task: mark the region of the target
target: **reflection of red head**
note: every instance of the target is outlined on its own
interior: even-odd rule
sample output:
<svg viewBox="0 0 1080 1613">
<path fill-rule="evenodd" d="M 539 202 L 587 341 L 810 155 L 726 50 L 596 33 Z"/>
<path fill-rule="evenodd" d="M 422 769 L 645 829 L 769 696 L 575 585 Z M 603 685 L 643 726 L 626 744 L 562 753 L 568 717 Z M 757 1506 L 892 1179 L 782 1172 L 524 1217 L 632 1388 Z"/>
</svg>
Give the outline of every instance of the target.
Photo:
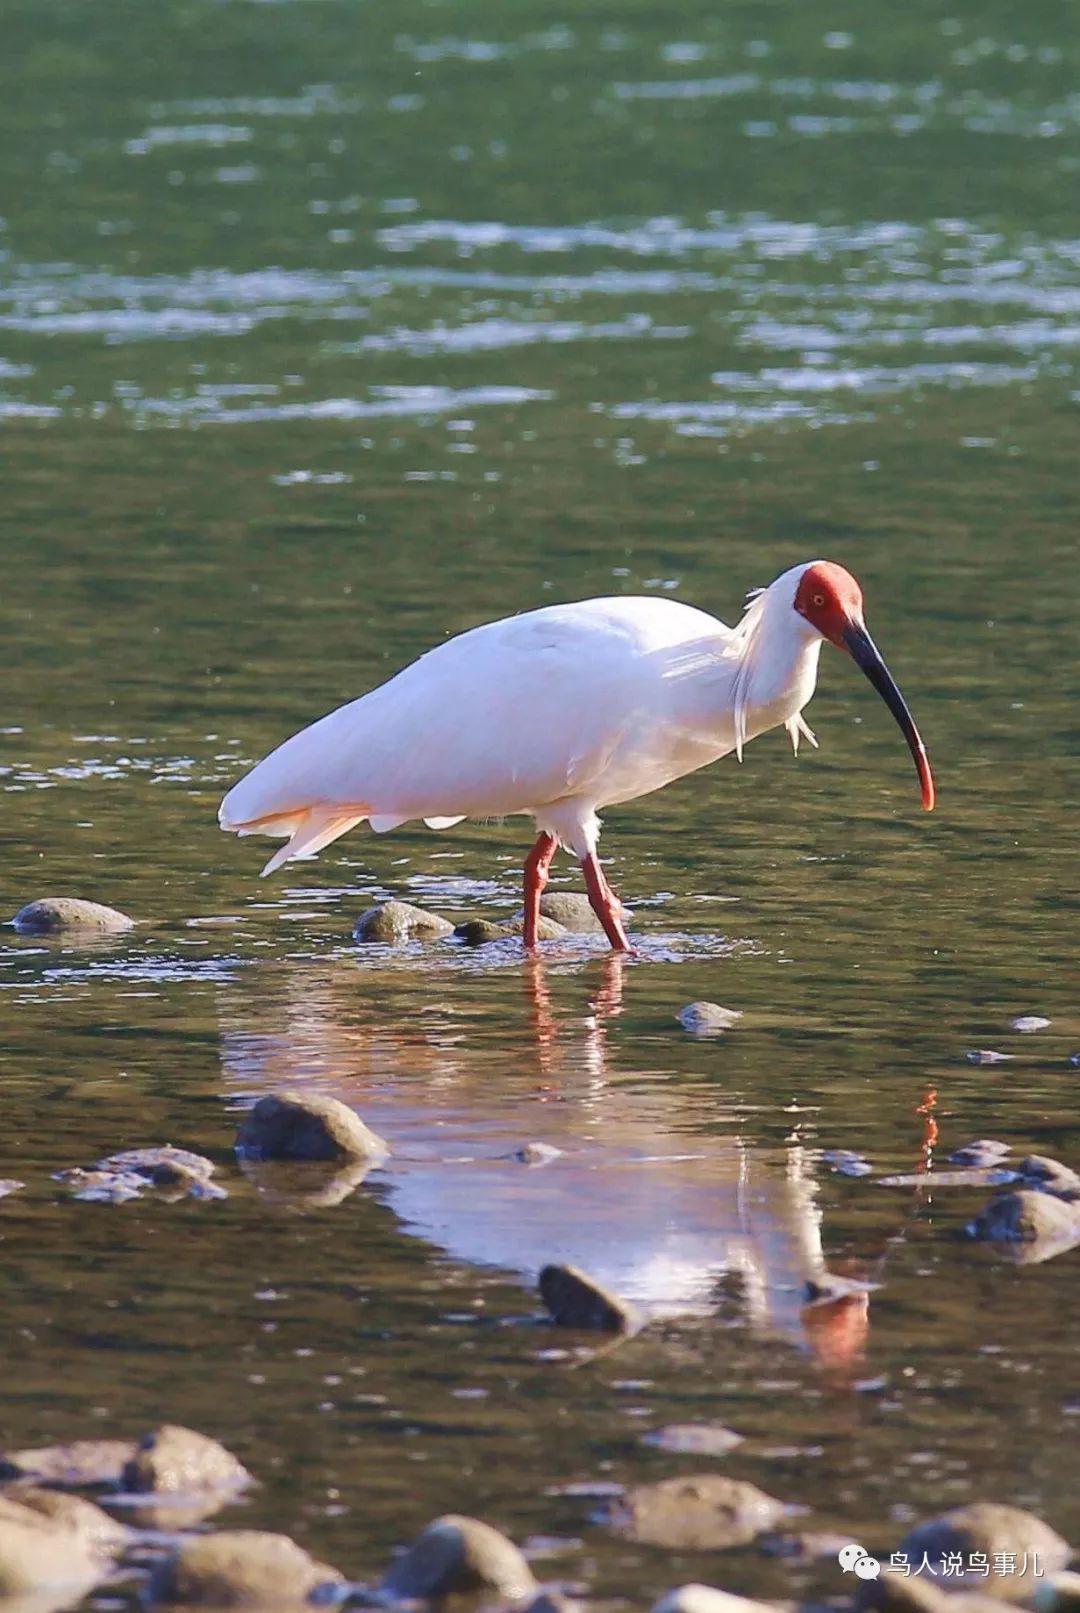
<svg viewBox="0 0 1080 1613">
<path fill-rule="evenodd" d="M 807 1342 L 820 1364 L 828 1370 L 838 1371 L 851 1367 L 864 1351 L 869 1331 L 869 1293 L 862 1292 L 845 1296 L 827 1304 L 814 1304 L 803 1309 L 801 1319 Z"/>
</svg>

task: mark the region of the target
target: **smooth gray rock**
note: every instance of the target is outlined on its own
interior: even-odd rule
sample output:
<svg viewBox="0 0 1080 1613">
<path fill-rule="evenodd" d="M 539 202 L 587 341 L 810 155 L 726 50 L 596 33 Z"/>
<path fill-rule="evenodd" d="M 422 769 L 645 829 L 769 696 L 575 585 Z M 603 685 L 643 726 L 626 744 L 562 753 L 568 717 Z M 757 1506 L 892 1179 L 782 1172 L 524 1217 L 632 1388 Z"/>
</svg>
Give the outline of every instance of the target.
<svg viewBox="0 0 1080 1613">
<path fill-rule="evenodd" d="M 155 1565 L 146 1590 L 149 1602 L 220 1608 L 296 1607 L 308 1604 L 313 1592 L 322 1586 L 343 1584 L 343 1575 L 312 1557 L 287 1536 L 252 1530 L 231 1530 L 182 1538 L 167 1558 Z"/>
<path fill-rule="evenodd" d="M 1032 1189 L 1022 1189 L 997 1196 L 967 1226 L 968 1235 L 976 1239 L 1017 1246 L 1016 1257 L 1034 1263 L 1072 1247 L 1080 1240 L 1080 1208 L 1048 1193 Z"/>
<path fill-rule="evenodd" d="M 566 931 L 574 933 L 602 935 L 604 931 L 585 894 L 561 890 L 548 890 L 541 896 L 540 905 L 541 915 L 559 924 Z M 618 904 L 624 924 L 628 924 L 632 916 L 623 904 Z"/>
<path fill-rule="evenodd" d="M 563 1157 L 564 1151 L 553 1145 L 542 1142 L 530 1141 L 514 1151 L 510 1157 L 520 1164 L 533 1167 L 548 1165 L 558 1158 Z"/>
<path fill-rule="evenodd" d="M 965 1056 L 968 1062 L 978 1065 L 991 1065 L 1009 1061 L 1015 1056 L 998 1051 L 982 1049 L 984 1050 L 969 1050 Z"/>
<path fill-rule="evenodd" d="M 666 1593 L 653 1606 L 652 1613 L 767 1613 L 776 1613 L 767 1604 L 745 1598 L 736 1594 L 699 1583 L 688 1583 Z"/>
<path fill-rule="evenodd" d="M 237 1153 L 249 1159 L 332 1160 L 352 1159 L 375 1161 L 385 1158 L 389 1151 L 389 1145 L 369 1129 L 351 1108 L 333 1097 L 291 1089 L 259 1098 L 240 1126 L 236 1144 Z"/>
<path fill-rule="evenodd" d="M 676 1016 L 683 1029 L 691 1034 L 704 1037 L 721 1035 L 732 1028 L 742 1016 L 741 1011 L 729 1009 L 710 1001 L 697 1001 L 684 1006 Z"/>
<path fill-rule="evenodd" d="M 177 1171 L 190 1175 L 212 1176 L 217 1168 L 211 1160 L 192 1151 L 170 1145 L 152 1146 L 128 1149 L 100 1160 L 95 1168 L 105 1171 L 128 1171 L 143 1176 L 150 1182 L 167 1183 L 176 1179 L 171 1173 Z"/>
<path fill-rule="evenodd" d="M 468 945 L 476 946 L 509 939 L 520 938 L 523 933 L 523 924 L 520 918 L 509 921 L 498 921 L 485 918 L 472 918 L 459 923 L 453 930 L 454 936 Z M 537 928 L 537 939 L 541 942 L 557 939 L 569 932 L 564 927 L 541 914 Z"/>
<path fill-rule="evenodd" d="M 118 1487 L 125 1465 L 135 1455 L 134 1441 L 86 1439 L 51 1446 L 21 1449 L 4 1453 L 0 1458 L 0 1480 L 28 1479 L 47 1486 L 72 1489 Z"/>
<path fill-rule="evenodd" d="M 1053 1575 L 1066 1568 L 1072 1551 L 1067 1542 L 1037 1516 L 1012 1506 L 977 1501 L 916 1525 L 904 1538 L 899 1549 L 909 1561 L 921 1563 L 925 1556 L 931 1565 L 918 1576 L 929 1583 L 978 1592 L 980 1596 L 1013 1602 L 1026 1602 L 1040 1583 L 1031 1574 L 1005 1573 L 994 1570 L 1000 1555 L 1013 1556 L 1018 1566 L 1026 1553 L 1029 1565 L 1037 1560 L 1041 1575 Z M 973 1554 L 990 1564 L 990 1575 L 975 1572 L 962 1578 L 952 1575 L 938 1577 L 947 1555 L 957 1553 L 967 1562 Z"/>
<path fill-rule="evenodd" d="M 0 1198 L 5 1197 L 25 1188 L 25 1183 L 15 1179 L 0 1179 Z"/>
<path fill-rule="evenodd" d="M 743 1437 L 719 1423 L 693 1423 L 689 1424 L 672 1424 L 644 1434 L 640 1443 L 668 1452 L 698 1456 L 723 1456 L 743 1442 Z"/>
<path fill-rule="evenodd" d="M 1050 1027 L 1051 1022 L 1048 1018 L 1038 1015 L 1023 1015 L 1015 1018 L 1012 1022 L 1012 1029 L 1022 1034 L 1031 1034 Z"/>
<path fill-rule="evenodd" d="M 84 1169 L 80 1167 L 74 1167 L 53 1173 L 53 1178 L 69 1188 L 73 1198 L 86 1202 L 120 1204 L 140 1197 L 146 1185 L 145 1180 L 134 1173 Z"/>
<path fill-rule="evenodd" d="M 842 1149 L 828 1149 L 822 1155 L 822 1162 L 839 1174 L 853 1178 L 858 1178 L 872 1174 L 873 1166 L 864 1156 L 852 1150 Z"/>
<path fill-rule="evenodd" d="M 776 1526 L 787 1510 L 782 1503 L 747 1482 L 714 1473 L 666 1480 L 633 1488 L 606 1508 L 606 1522 L 619 1533 L 639 1542 L 676 1550 L 720 1550 L 749 1543 L 753 1538 Z"/>
<path fill-rule="evenodd" d="M 86 936 L 122 933 L 134 927 L 135 921 L 120 911 L 98 903 L 70 897 L 48 897 L 35 900 L 23 906 L 16 914 L 12 922 L 17 931 L 27 934 L 55 935 L 80 933 Z"/>
<path fill-rule="evenodd" d="M 239 1460 L 217 1441 L 185 1427 L 167 1424 L 145 1435 L 139 1442 L 123 1470 L 121 1485 L 130 1492 L 143 1493 L 192 1495 L 207 1491 L 237 1491 L 251 1483 L 251 1476 Z"/>
<path fill-rule="evenodd" d="M 439 1599 L 452 1592 L 477 1590 L 495 1593 L 510 1602 L 521 1602 L 534 1596 L 538 1587 L 529 1565 L 518 1547 L 497 1529 L 476 1518 L 450 1514 L 434 1520 L 392 1564 L 381 1585 L 382 1593 L 396 1600 Z"/>
<path fill-rule="evenodd" d="M 642 1318 L 634 1306 L 575 1266 L 551 1264 L 542 1269 L 539 1278 L 540 1295 L 554 1322 L 559 1326 L 586 1331 L 597 1331 L 614 1334 L 627 1334 L 637 1331 L 642 1324 Z"/>
<path fill-rule="evenodd" d="M 392 900 L 366 910 L 355 922 L 353 933 L 354 939 L 361 942 L 400 946 L 415 940 L 436 940 L 445 938 L 453 932 L 453 926 L 447 919 L 409 903 Z"/>
</svg>

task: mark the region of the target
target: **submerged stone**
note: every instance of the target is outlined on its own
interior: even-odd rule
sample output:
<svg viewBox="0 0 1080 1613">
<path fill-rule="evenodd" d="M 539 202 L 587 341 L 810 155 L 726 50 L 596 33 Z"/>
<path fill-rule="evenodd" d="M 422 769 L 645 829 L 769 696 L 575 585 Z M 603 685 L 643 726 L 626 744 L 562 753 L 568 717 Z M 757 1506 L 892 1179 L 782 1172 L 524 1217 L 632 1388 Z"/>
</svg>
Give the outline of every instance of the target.
<svg viewBox="0 0 1080 1613">
<path fill-rule="evenodd" d="M 642 1319 L 634 1306 L 579 1268 L 569 1265 L 550 1264 L 543 1268 L 539 1277 L 540 1296 L 556 1324 L 567 1328 L 610 1333 L 632 1333 L 642 1325 Z"/>
<path fill-rule="evenodd" d="M 292 1090 L 268 1095 L 259 1099 L 241 1123 L 236 1144 L 237 1152 L 246 1158 L 322 1161 L 348 1159 L 381 1160 L 389 1153 L 389 1145 L 368 1128 L 353 1110 L 335 1098 L 299 1090 Z"/>
<path fill-rule="evenodd" d="M 564 1151 L 556 1146 L 541 1142 L 529 1141 L 514 1151 L 510 1157 L 517 1162 L 529 1166 L 540 1166 L 549 1164 L 556 1159 L 563 1156 Z"/>
<path fill-rule="evenodd" d="M 497 921 L 484 918 L 474 918 L 462 922 L 454 928 L 453 935 L 467 945 L 476 946 L 509 939 L 520 938 L 523 934 L 523 923 L 520 918 L 509 921 Z M 564 927 L 551 919 L 541 915 L 537 927 L 537 939 L 541 942 L 557 939 L 569 932 Z"/>
<path fill-rule="evenodd" d="M 1072 1552 L 1068 1543 L 1037 1516 L 1012 1506 L 976 1501 L 913 1527 L 901 1542 L 900 1552 L 910 1563 L 928 1561 L 921 1574 L 931 1583 L 977 1591 L 983 1596 L 1020 1603 L 1029 1599 L 1035 1583 L 1031 1575 L 1017 1571 L 1024 1558 L 1030 1566 L 1037 1562 L 1040 1575 L 1053 1575 L 1066 1567 Z M 952 1567 L 958 1554 L 968 1571 L 959 1581 Z M 989 1575 L 983 1570 L 989 1564 Z"/>
<path fill-rule="evenodd" d="M 4 1493 L 3 1501 L 16 1503 L 37 1513 L 58 1527 L 70 1530 L 82 1538 L 96 1557 L 110 1561 L 119 1555 L 132 1540 L 134 1533 L 130 1528 L 108 1514 L 100 1507 L 82 1497 L 54 1488 L 44 1488 L 31 1485 L 13 1485 Z"/>
<path fill-rule="evenodd" d="M 1048 1028 L 1052 1022 L 1047 1018 L 1039 1015 L 1023 1015 L 1015 1018 L 1012 1022 L 1012 1029 L 1022 1034 L 1030 1034 Z"/>
<path fill-rule="evenodd" d="M 604 930 L 586 895 L 569 891 L 548 890 L 540 898 L 540 912 L 542 916 L 560 925 L 564 931 L 573 933 L 603 935 Z M 631 915 L 621 902 L 616 902 L 617 907 L 625 924 L 630 923 Z"/>
<path fill-rule="evenodd" d="M 1080 1174 L 1056 1159 L 1047 1156 L 1030 1155 L 1022 1159 L 1017 1169 L 1023 1180 L 1042 1191 L 1063 1199 L 1074 1200 L 1080 1197 Z"/>
<path fill-rule="evenodd" d="M 447 919 L 409 903 L 393 900 L 376 905 L 362 913 L 355 922 L 353 933 L 354 939 L 361 942 L 399 946 L 414 940 L 435 940 L 444 938 L 453 932 L 453 926 Z"/>
<path fill-rule="evenodd" d="M 619 1533 L 638 1542 L 676 1550 L 720 1550 L 746 1544 L 765 1531 L 774 1528 L 786 1510 L 784 1504 L 745 1481 L 721 1475 L 707 1474 L 670 1479 L 633 1488 L 608 1507 L 604 1520 Z"/>
<path fill-rule="evenodd" d="M 731 1029 L 742 1016 L 740 1011 L 729 1009 L 710 1001 L 697 1001 L 689 1004 L 682 1008 L 676 1017 L 685 1031 L 698 1036 L 717 1036 Z"/>
<path fill-rule="evenodd" d="M 139 1442 L 123 1470 L 121 1482 L 124 1488 L 135 1493 L 175 1494 L 190 1495 L 205 1491 L 238 1490 L 251 1483 L 251 1475 L 241 1463 L 218 1441 L 188 1428 L 167 1424 L 145 1435 Z"/>
<path fill-rule="evenodd" d="M 74 1489 L 119 1486 L 124 1467 L 134 1454 L 134 1441 L 86 1439 L 68 1443 L 6 1452 L 0 1459 L 0 1479 L 31 1479 L 42 1485 Z"/>
<path fill-rule="evenodd" d="M 991 1065 L 1011 1060 L 1014 1056 L 994 1050 L 969 1050 L 965 1055 L 969 1063 L 980 1065 Z"/>
<path fill-rule="evenodd" d="M 991 1139 L 978 1139 L 955 1150 L 949 1156 L 950 1162 L 958 1165 L 980 1167 L 992 1167 L 999 1164 L 1011 1151 L 1009 1143 Z"/>
<path fill-rule="evenodd" d="M 15 1179 L 0 1179 L 0 1199 L 25 1188 L 25 1183 Z"/>
<path fill-rule="evenodd" d="M 85 935 L 100 935 L 121 933 L 134 927 L 135 921 L 118 910 L 95 902 L 69 897 L 47 897 L 27 903 L 17 912 L 12 922 L 17 931 L 27 934 L 58 934 L 81 933 Z"/>
<path fill-rule="evenodd" d="M 840 1149 L 825 1150 L 822 1156 L 823 1163 L 839 1174 L 849 1177 L 856 1178 L 872 1174 L 873 1166 L 860 1154 L 852 1150 Z"/>
<path fill-rule="evenodd" d="M 169 1173 L 176 1171 L 208 1177 L 214 1174 L 216 1167 L 210 1159 L 188 1150 L 170 1145 L 157 1145 L 128 1149 L 100 1160 L 96 1169 L 133 1172 L 153 1182 L 166 1182 L 177 1179 Z"/>
<path fill-rule="evenodd" d="M 672 1453 L 719 1457 L 725 1455 L 744 1441 L 743 1437 L 719 1423 L 671 1424 L 645 1434 L 641 1442 L 646 1445 Z"/>
<path fill-rule="evenodd" d="M 529 1565 L 518 1547 L 497 1529 L 478 1519 L 461 1515 L 446 1515 L 429 1524 L 406 1551 L 393 1562 L 382 1583 L 381 1592 L 396 1600 L 439 1599 L 454 1591 L 490 1591 L 513 1603 L 533 1597 L 538 1587 Z"/>
<path fill-rule="evenodd" d="M 153 1567 L 146 1593 L 151 1602 L 229 1608 L 260 1608 L 304 1605 L 321 1586 L 341 1585 L 344 1577 L 336 1570 L 316 1560 L 286 1535 L 250 1530 L 233 1530 L 182 1538 L 168 1557 Z"/>
</svg>

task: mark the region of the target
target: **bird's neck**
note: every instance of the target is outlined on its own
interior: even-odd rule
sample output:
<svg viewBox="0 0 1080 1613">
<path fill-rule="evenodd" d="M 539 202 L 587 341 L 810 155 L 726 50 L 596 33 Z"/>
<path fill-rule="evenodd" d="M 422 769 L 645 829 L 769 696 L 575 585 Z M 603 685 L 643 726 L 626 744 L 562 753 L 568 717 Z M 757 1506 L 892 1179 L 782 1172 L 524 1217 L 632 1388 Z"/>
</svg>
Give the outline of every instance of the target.
<svg viewBox="0 0 1080 1613">
<path fill-rule="evenodd" d="M 755 600 L 735 631 L 735 648 L 739 662 L 735 680 L 734 703 L 737 740 L 746 741 L 793 718 L 807 704 L 815 690 L 822 637 L 793 610 L 790 600 L 770 598 L 771 589 Z"/>
</svg>

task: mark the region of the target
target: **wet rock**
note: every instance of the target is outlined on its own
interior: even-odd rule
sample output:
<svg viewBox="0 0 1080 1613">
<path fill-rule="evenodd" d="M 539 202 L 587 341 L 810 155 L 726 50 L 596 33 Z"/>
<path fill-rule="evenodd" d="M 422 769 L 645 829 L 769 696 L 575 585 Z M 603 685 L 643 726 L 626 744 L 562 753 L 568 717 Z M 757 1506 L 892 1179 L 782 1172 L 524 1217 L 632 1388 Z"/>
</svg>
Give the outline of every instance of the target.
<svg viewBox="0 0 1080 1613">
<path fill-rule="evenodd" d="M 678 1021 L 688 1033 L 699 1036 L 717 1036 L 731 1029 L 742 1016 L 740 1011 L 729 1009 L 713 1002 L 699 1001 L 688 1004 L 680 1010 L 677 1016 Z"/>
<path fill-rule="evenodd" d="M 1014 1056 L 994 1050 L 969 1050 L 965 1056 L 969 1063 L 980 1065 L 990 1065 L 1008 1061 Z"/>
<path fill-rule="evenodd" d="M 1050 1194 L 1030 1189 L 1022 1189 L 995 1197 L 967 1226 L 968 1235 L 981 1240 L 1031 1246 L 1027 1260 L 1047 1258 L 1072 1246 L 1080 1240 L 1080 1209 Z"/>
<path fill-rule="evenodd" d="M 652 1613 L 765 1613 L 769 1605 L 699 1583 L 689 1583 L 668 1592 L 653 1605 Z"/>
<path fill-rule="evenodd" d="M 744 1438 L 719 1423 L 700 1423 L 696 1424 L 672 1424 L 645 1434 L 641 1442 L 646 1445 L 672 1453 L 700 1456 L 724 1456 L 742 1442 Z"/>
<path fill-rule="evenodd" d="M 872 1174 L 873 1166 L 863 1156 L 851 1150 L 835 1149 L 825 1151 L 822 1156 L 822 1161 L 837 1173 L 854 1178 Z"/>
<path fill-rule="evenodd" d="M 542 1589 L 529 1600 L 520 1613 L 584 1613 L 584 1604 L 555 1590 Z"/>
<path fill-rule="evenodd" d="M 993 1167 L 999 1164 L 1011 1151 L 1008 1143 L 992 1139 L 978 1139 L 955 1150 L 949 1156 L 950 1162 L 957 1165 L 979 1167 Z"/>
<path fill-rule="evenodd" d="M 285 1535 L 249 1530 L 235 1530 L 182 1538 L 169 1556 L 154 1567 L 146 1592 L 151 1602 L 230 1608 L 259 1608 L 303 1605 L 322 1586 L 343 1584 L 343 1576 L 336 1570 L 316 1560 Z"/>
<path fill-rule="evenodd" d="M 1023 1015 L 1015 1018 L 1012 1022 L 1012 1029 L 1022 1034 L 1031 1034 L 1050 1027 L 1051 1022 L 1048 1018 L 1037 1015 Z"/>
<path fill-rule="evenodd" d="M 575 1266 L 551 1264 L 544 1267 L 539 1276 L 540 1295 L 554 1322 L 563 1327 L 616 1334 L 635 1332 L 643 1323 L 635 1307 Z"/>
<path fill-rule="evenodd" d="M 603 1519 L 616 1531 L 640 1543 L 655 1545 L 675 1550 L 718 1550 L 745 1544 L 767 1530 L 774 1528 L 786 1510 L 783 1504 L 748 1482 L 720 1475 L 707 1474 L 672 1479 L 632 1488 L 608 1507 Z"/>
<path fill-rule="evenodd" d="M 13 1179 L 0 1179 L 0 1198 L 6 1197 L 15 1192 L 24 1189 L 26 1184 L 20 1181 Z"/>
<path fill-rule="evenodd" d="M 381 1591 L 396 1600 L 438 1599 L 452 1592 L 476 1590 L 493 1592 L 513 1603 L 532 1597 L 538 1588 L 529 1565 L 517 1545 L 490 1525 L 469 1516 L 447 1515 L 433 1521 L 391 1566 L 382 1582 Z"/>
<path fill-rule="evenodd" d="M 96 1168 L 103 1171 L 131 1172 L 157 1184 L 165 1184 L 178 1179 L 176 1173 L 183 1173 L 182 1179 L 198 1176 L 211 1177 L 217 1168 L 210 1159 L 188 1150 L 170 1145 L 128 1149 L 100 1160 Z"/>
<path fill-rule="evenodd" d="M 56 1526 L 69 1530 L 81 1537 L 95 1557 L 110 1562 L 122 1552 L 134 1537 L 134 1532 L 93 1503 L 83 1498 L 58 1489 L 42 1488 L 30 1485 L 14 1485 L 9 1488 L 1 1499 L 5 1502 L 13 1502 L 38 1514 Z"/>
<path fill-rule="evenodd" d="M 924 1558 L 929 1562 L 920 1575 L 926 1582 L 977 1591 L 981 1596 L 1016 1602 L 1027 1601 L 1035 1587 L 1034 1568 L 1036 1562 L 1041 1575 L 1055 1575 L 1066 1567 L 1071 1554 L 1071 1547 L 1041 1519 L 1019 1508 L 994 1503 L 976 1502 L 950 1511 L 914 1527 L 901 1542 L 900 1551 L 909 1563 L 922 1563 Z M 961 1577 L 945 1572 L 946 1560 L 959 1554 L 970 1571 Z M 1019 1572 L 1026 1556 L 1029 1573 Z M 1001 1571 L 1009 1561 L 1014 1565 L 1011 1572 Z"/>
<path fill-rule="evenodd" d="M 541 1142 L 530 1142 L 524 1144 L 510 1156 L 517 1162 L 529 1166 L 540 1166 L 549 1164 L 554 1160 L 563 1156 L 564 1151 L 555 1146 Z"/>
<path fill-rule="evenodd" d="M 447 919 L 411 904 L 395 900 L 391 900 L 366 910 L 356 921 L 353 932 L 354 939 L 361 942 L 400 946 L 414 940 L 426 941 L 442 939 L 451 934 L 454 927 Z"/>
<path fill-rule="evenodd" d="M 483 918 L 473 918 L 458 924 L 453 931 L 454 936 L 468 945 L 475 946 L 521 937 L 523 933 L 523 924 L 520 918 L 510 921 L 496 921 Z M 557 939 L 569 932 L 561 925 L 541 914 L 537 928 L 537 939 L 541 942 Z"/>
<path fill-rule="evenodd" d="M 242 1122 L 236 1142 L 237 1152 L 247 1158 L 325 1161 L 344 1159 L 361 1159 L 375 1162 L 385 1158 L 390 1149 L 385 1141 L 370 1130 L 352 1109 L 333 1097 L 298 1091 L 285 1091 L 260 1098 Z"/>
<path fill-rule="evenodd" d="M 1019 1174 L 1023 1180 L 1042 1191 L 1067 1200 L 1080 1199 L 1080 1174 L 1056 1159 L 1046 1156 L 1030 1155 L 1022 1159 L 1018 1167 Z"/>
<path fill-rule="evenodd" d="M 87 1540 L 74 1530 L 58 1525 L 39 1512 L 6 1499 L 0 1499 L 0 1598 L 59 1588 L 69 1589 L 74 1601 L 103 1577 L 106 1567 L 104 1560 L 95 1554 Z"/>
<path fill-rule="evenodd" d="M 121 1480 L 124 1489 L 137 1493 L 178 1493 L 186 1495 L 206 1491 L 238 1490 L 251 1482 L 251 1475 L 227 1449 L 214 1439 L 178 1425 L 164 1425 L 141 1438 L 124 1467 Z"/>
<path fill-rule="evenodd" d="M 85 936 L 122 933 L 134 927 L 135 921 L 116 909 L 94 902 L 68 897 L 50 897 L 36 900 L 24 905 L 16 914 L 12 922 L 16 930 L 22 933 L 58 935 L 80 933 Z"/>
<path fill-rule="evenodd" d="M 540 902 L 541 915 L 559 924 L 566 932 L 600 935 L 604 933 L 602 925 L 594 912 L 586 895 L 569 891 L 549 890 L 542 895 Z M 631 921 L 631 915 L 623 904 L 616 902 L 625 925 Z"/>
<path fill-rule="evenodd" d="M 0 1480 L 31 1479 L 42 1485 L 70 1489 L 118 1487 L 125 1465 L 134 1456 L 134 1441 L 100 1440 L 77 1440 L 70 1443 L 5 1452 L 0 1459 Z"/>
</svg>

